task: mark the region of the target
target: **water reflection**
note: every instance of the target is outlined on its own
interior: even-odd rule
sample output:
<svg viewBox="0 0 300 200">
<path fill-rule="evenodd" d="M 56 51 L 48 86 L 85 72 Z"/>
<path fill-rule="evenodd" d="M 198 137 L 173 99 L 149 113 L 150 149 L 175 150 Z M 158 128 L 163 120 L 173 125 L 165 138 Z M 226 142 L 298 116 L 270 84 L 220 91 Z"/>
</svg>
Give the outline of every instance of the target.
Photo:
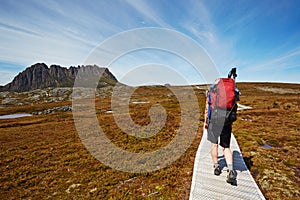
<svg viewBox="0 0 300 200">
<path fill-rule="evenodd" d="M 32 114 L 24 113 L 17 113 L 19 114 L 14 114 L 4 115 L 0 116 L 0 119 L 10 119 L 23 117 L 32 116 Z"/>
<path fill-rule="evenodd" d="M 268 149 L 273 147 L 271 146 L 270 145 L 266 143 L 267 144 L 265 144 L 261 147 L 266 148 Z"/>
</svg>

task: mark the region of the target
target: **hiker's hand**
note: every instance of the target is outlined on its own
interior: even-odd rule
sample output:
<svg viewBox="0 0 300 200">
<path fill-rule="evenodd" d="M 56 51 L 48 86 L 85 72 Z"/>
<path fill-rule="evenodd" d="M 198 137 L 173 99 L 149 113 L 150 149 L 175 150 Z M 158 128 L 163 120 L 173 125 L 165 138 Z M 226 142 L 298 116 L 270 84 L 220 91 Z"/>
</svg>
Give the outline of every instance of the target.
<svg viewBox="0 0 300 200">
<path fill-rule="evenodd" d="M 204 129 L 208 129 L 208 123 L 204 122 L 203 130 Z"/>
</svg>

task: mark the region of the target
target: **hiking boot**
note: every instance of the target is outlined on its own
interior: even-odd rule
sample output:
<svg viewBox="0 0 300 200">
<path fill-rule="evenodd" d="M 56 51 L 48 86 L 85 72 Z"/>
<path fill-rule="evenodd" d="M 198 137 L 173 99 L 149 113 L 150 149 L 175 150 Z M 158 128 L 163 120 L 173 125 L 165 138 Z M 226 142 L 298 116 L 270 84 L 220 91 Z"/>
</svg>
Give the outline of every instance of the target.
<svg viewBox="0 0 300 200">
<path fill-rule="evenodd" d="M 221 174 L 221 170 L 220 166 L 216 166 L 218 167 L 215 167 L 214 172 L 215 175 L 219 176 Z"/>
<path fill-rule="evenodd" d="M 227 176 L 227 181 L 226 179 L 227 183 L 233 184 L 235 182 L 236 178 L 235 174 L 233 170 L 230 170 Z"/>
</svg>

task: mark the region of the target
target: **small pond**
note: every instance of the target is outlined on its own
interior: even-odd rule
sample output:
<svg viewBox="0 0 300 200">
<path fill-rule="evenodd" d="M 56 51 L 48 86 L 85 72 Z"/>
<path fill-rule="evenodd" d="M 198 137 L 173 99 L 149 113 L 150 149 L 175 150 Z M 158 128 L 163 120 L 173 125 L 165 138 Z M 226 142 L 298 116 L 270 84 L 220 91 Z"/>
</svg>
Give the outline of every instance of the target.
<svg viewBox="0 0 300 200">
<path fill-rule="evenodd" d="M 266 148 L 267 149 L 272 148 L 272 146 L 267 143 L 263 145 L 262 148 Z"/>
<path fill-rule="evenodd" d="M 0 119 L 10 119 L 23 117 L 32 116 L 32 114 L 24 113 L 17 113 L 19 114 L 14 114 L 4 115 L 0 116 Z"/>
</svg>

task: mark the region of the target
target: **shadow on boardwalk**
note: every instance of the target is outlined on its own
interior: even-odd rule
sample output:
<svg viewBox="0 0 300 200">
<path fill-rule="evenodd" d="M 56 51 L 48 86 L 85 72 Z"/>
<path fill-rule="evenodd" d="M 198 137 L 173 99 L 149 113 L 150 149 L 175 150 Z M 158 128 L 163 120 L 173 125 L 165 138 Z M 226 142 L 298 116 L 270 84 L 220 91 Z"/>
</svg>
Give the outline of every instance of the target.
<svg viewBox="0 0 300 200">
<path fill-rule="evenodd" d="M 250 172 L 247 167 L 245 163 L 234 135 L 232 135 L 231 140 L 231 149 L 233 152 L 233 165 L 234 169 L 237 174 L 237 182 L 233 185 L 226 183 L 227 169 L 226 162 L 221 148 L 219 148 L 219 164 L 221 165 L 222 171 L 221 176 L 215 176 L 213 173 L 213 166 L 210 154 L 211 143 L 207 141 L 207 133 L 208 132 L 204 131 L 202 139 L 198 148 L 194 165 L 193 175 L 191 188 L 190 195 L 190 200 L 207 199 L 261 199 L 265 199 L 257 185 L 252 177 Z"/>
</svg>

